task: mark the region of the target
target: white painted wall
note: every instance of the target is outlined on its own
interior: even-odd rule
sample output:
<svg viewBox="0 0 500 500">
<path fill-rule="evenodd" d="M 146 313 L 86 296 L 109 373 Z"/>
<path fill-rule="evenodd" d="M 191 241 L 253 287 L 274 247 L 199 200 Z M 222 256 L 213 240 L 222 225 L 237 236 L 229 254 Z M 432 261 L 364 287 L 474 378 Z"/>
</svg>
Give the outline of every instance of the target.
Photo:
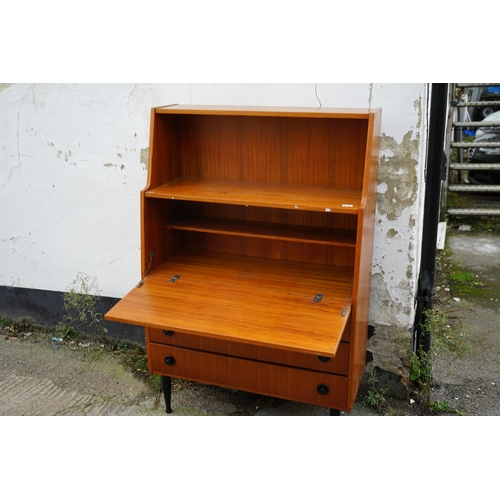
<svg viewBox="0 0 500 500">
<path fill-rule="evenodd" d="M 122 297 L 140 280 L 139 192 L 145 186 L 150 108 L 168 103 L 345 107 L 381 107 L 383 134 L 379 183 L 380 208 L 377 215 L 373 270 L 374 281 L 370 323 L 409 327 L 413 319 L 413 298 L 416 286 L 423 201 L 424 154 L 426 137 L 427 84 L 312 84 L 0 84 L 0 286 L 7 286 L 64 291 L 80 271 L 97 277 L 103 296 Z M 393 197 L 393 209 L 383 201 Z"/>
</svg>

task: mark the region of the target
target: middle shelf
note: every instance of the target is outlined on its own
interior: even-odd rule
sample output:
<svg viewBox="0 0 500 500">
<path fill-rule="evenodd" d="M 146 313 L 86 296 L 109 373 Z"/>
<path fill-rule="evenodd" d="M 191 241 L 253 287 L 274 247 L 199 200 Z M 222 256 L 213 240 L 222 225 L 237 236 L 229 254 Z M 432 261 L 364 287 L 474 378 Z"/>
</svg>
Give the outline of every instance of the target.
<svg viewBox="0 0 500 500">
<path fill-rule="evenodd" d="M 221 219 L 210 217 L 190 217 L 179 220 L 175 220 L 167 224 L 168 229 L 217 234 L 248 237 L 305 243 L 313 243 L 327 245 L 350 247 L 354 248 L 356 244 L 356 231 L 352 230 L 302 226 L 228 219 Z"/>
</svg>

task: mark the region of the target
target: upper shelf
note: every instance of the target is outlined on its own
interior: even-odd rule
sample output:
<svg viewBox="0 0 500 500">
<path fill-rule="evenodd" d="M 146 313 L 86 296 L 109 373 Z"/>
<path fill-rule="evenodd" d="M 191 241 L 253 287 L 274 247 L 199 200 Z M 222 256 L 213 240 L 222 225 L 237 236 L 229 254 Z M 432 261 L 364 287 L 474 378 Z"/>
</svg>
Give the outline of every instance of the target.
<svg viewBox="0 0 500 500">
<path fill-rule="evenodd" d="M 145 191 L 145 196 L 151 198 L 171 199 L 189 201 L 207 202 L 258 207 L 325 212 L 355 214 L 360 209 L 361 189 L 343 189 L 320 186 L 270 183 L 260 182 L 197 178 L 187 178 L 181 177 L 160 186 Z"/>
</svg>

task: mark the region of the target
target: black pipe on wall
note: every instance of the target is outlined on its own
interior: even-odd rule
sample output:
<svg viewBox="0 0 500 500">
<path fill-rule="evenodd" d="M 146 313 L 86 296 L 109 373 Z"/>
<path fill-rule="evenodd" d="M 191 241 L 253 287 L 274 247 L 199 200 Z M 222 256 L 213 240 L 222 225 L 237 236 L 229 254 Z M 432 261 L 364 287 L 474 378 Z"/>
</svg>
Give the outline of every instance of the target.
<svg viewBox="0 0 500 500">
<path fill-rule="evenodd" d="M 416 314 L 414 326 L 415 336 L 414 342 L 416 349 L 427 353 L 430 349 L 431 341 L 430 334 L 423 326 L 425 311 L 433 308 L 435 266 L 438 228 L 440 213 L 441 190 L 442 182 L 446 174 L 444 149 L 445 143 L 448 85 L 446 83 L 434 83 L 431 87 L 427 158 L 426 163 L 426 179 L 420 268 L 418 285 Z"/>
</svg>

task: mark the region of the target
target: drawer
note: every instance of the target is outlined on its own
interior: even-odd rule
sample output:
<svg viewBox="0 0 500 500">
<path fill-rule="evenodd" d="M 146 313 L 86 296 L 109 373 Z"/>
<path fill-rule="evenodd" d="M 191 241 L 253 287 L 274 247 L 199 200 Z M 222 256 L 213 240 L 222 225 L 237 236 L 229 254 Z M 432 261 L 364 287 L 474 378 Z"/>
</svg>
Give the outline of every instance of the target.
<svg viewBox="0 0 500 500">
<path fill-rule="evenodd" d="M 346 408 L 347 400 L 347 377 L 333 374 L 283 366 L 264 362 L 256 361 L 160 344 L 150 343 L 148 347 L 148 353 L 151 369 L 153 373 L 215 385 L 331 408 L 342 410 Z"/>
<path fill-rule="evenodd" d="M 147 328 L 147 337 L 149 342 L 181 347 L 220 354 L 296 367 L 343 375 L 347 375 L 349 363 L 349 343 L 341 341 L 335 358 L 322 358 L 313 355 L 240 343 L 189 334 L 158 329 Z"/>
</svg>

